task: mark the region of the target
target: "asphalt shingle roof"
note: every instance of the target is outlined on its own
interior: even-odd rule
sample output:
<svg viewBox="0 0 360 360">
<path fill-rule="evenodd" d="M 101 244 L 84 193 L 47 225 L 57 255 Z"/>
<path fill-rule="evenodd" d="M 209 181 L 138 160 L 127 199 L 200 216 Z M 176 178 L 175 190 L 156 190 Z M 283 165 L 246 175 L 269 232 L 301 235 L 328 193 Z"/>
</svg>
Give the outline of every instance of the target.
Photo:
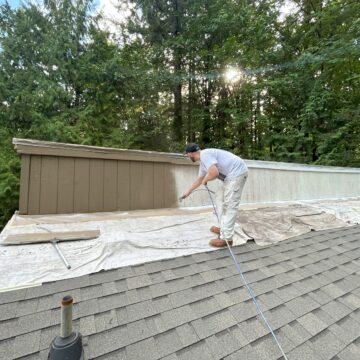
<svg viewBox="0 0 360 360">
<path fill-rule="evenodd" d="M 44 284 L 40 287 L 28 288 L 0 294 L 0 359 L 46 359 L 51 341 L 59 334 L 60 312 L 60 299 L 68 293 L 74 297 L 73 328 L 82 332 L 86 359 L 134 359 L 138 360 L 233 359 L 281 359 L 281 354 L 271 335 L 256 312 L 255 307 L 239 276 L 227 249 L 214 251 L 106 271 L 77 278 Z M 272 326 L 289 360 L 360 360 L 360 226 L 311 233 L 266 247 L 260 247 L 253 243 L 233 247 L 245 276 L 256 294 L 266 317 Z"/>
</svg>

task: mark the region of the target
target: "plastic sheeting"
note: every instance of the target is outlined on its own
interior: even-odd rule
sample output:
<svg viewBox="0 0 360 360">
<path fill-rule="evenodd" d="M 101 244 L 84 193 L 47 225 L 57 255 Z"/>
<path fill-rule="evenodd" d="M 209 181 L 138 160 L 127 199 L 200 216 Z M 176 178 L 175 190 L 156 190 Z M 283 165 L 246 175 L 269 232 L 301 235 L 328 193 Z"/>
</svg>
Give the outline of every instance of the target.
<svg viewBox="0 0 360 360">
<path fill-rule="evenodd" d="M 0 236 L 0 244 L 8 234 L 33 233 L 45 231 L 100 230 L 100 237 L 90 240 L 59 243 L 59 247 L 72 267 L 67 270 L 51 243 L 41 244 L 6 246 L 0 246 L 0 289 L 4 290 L 20 286 L 28 286 L 45 282 L 71 278 L 104 270 L 212 250 L 207 242 L 215 236 L 209 232 L 209 227 L 216 224 L 216 219 L 210 207 L 185 209 L 178 209 L 90 214 L 36 216 L 20 216 L 15 214 Z M 360 222 L 360 198 L 349 200 L 300 202 L 291 204 L 247 205 L 241 206 L 235 230 L 234 243 L 238 245 L 252 239 L 259 245 L 267 245 L 314 230 L 319 230 L 346 226 Z"/>
</svg>

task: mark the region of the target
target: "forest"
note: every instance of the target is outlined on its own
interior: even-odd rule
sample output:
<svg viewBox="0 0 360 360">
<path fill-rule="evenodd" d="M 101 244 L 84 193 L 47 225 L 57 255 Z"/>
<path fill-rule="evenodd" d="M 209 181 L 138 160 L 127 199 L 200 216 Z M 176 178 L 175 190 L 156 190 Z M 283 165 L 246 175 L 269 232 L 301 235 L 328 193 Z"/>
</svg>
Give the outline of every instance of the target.
<svg viewBox="0 0 360 360">
<path fill-rule="evenodd" d="M 103 13 L 96 11 L 98 3 L 92 0 L 43 0 L 25 2 L 15 9 L 6 2 L 0 6 L 0 230 L 18 207 L 20 162 L 12 144 L 13 137 L 111 147 L 171 152 L 183 152 L 185 142 L 197 142 L 203 147 L 216 147 L 231 151 L 246 159 L 253 159 L 323 165 L 360 167 L 360 1 L 353 0 L 118 0 L 116 8 L 119 16 L 111 24 L 111 31 L 104 24 Z M 281 9 L 290 2 L 294 10 L 285 14 Z"/>
</svg>

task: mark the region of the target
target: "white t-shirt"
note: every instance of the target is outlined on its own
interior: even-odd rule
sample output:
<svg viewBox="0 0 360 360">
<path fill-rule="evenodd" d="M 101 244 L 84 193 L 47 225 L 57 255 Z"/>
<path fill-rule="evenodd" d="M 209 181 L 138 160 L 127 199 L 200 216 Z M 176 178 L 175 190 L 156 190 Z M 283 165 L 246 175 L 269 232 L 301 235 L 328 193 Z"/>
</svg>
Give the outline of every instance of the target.
<svg viewBox="0 0 360 360">
<path fill-rule="evenodd" d="M 244 161 L 239 157 L 227 151 L 219 149 L 205 149 L 200 151 L 200 161 L 199 176 L 205 176 L 210 166 L 216 165 L 219 172 L 218 178 L 223 181 L 226 180 L 231 180 L 239 176 L 248 172 L 248 169 Z"/>
</svg>

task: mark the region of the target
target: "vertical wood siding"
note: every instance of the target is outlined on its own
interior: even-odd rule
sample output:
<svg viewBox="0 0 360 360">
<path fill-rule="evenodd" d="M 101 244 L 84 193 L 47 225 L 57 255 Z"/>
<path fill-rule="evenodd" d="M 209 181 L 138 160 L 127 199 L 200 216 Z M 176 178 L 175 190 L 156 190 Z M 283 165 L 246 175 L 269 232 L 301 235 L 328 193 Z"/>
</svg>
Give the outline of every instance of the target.
<svg viewBox="0 0 360 360">
<path fill-rule="evenodd" d="M 174 180 L 171 174 L 174 165 L 169 164 L 143 161 L 135 161 L 100 159 L 93 159 L 37 155 L 22 155 L 21 192 L 19 213 L 25 214 L 85 213 L 89 212 L 120 211 L 161 208 L 175 206 L 176 200 Z"/>
</svg>

